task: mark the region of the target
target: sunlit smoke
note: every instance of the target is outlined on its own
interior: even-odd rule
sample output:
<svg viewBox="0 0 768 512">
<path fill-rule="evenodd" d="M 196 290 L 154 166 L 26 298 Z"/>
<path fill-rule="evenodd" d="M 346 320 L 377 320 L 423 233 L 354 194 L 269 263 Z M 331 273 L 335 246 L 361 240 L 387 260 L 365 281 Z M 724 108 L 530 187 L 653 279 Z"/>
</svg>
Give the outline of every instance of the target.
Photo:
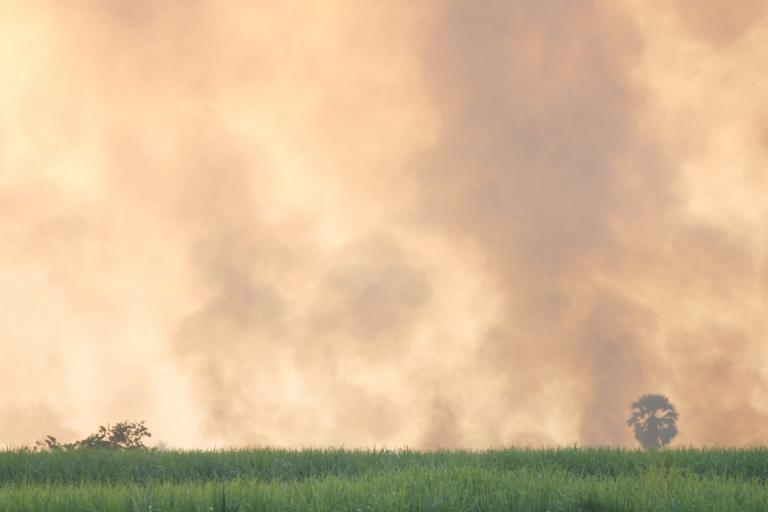
<svg viewBox="0 0 768 512">
<path fill-rule="evenodd" d="M 0 444 L 30 443 L 46 434 L 75 439 L 110 421 L 145 419 L 154 436 L 174 446 L 413 446 L 426 449 L 512 445 L 634 445 L 625 422 L 630 402 L 647 392 L 667 395 L 680 412 L 678 443 L 739 445 L 764 441 L 767 434 L 768 237 L 764 228 L 768 182 L 768 9 L 758 0 L 651 3 L 638 0 L 435 2 L 260 2 L 79 0 L 68 2 L 4 1 L 0 9 L 0 259 Z"/>
</svg>

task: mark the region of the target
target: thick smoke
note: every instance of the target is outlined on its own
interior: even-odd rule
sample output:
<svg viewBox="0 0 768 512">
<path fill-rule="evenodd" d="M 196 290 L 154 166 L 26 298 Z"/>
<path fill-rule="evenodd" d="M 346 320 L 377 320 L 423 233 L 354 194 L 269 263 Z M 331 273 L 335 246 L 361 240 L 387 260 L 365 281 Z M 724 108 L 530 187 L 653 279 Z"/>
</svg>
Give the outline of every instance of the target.
<svg viewBox="0 0 768 512">
<path fill-rule="evenodd" d="M 428 47 L 427 60 L 432 66 L 430 81 L 441 117 L 440 139 L 421 164 L 426 170 L 423 203 L 432 221 L 449 229 L 449 236 L 472 237 L 480 247 L 508 303 L 499 322 L 512 324 L 503 335 L 487 336 L 484 349 L 494 354 L 487 361 L 491 373 L 507 377 L 502 412 L 541 408 L 545 391 L 553 382 L 543 376 L 560 373 L 577 388 L 583 402 L 580 439 L 592 443 L 621 444 L 625 436 L 620 420 L 624 403 L 649 384 L 644 367 L 650 357 L 643 345 L 642 324 L 630 298 L 603 289 L 597 275 L 601 265 L 618 255 L 620 241 L 615 223 L 625 198 L 626 181 L 642 171 L 645 179 L 660 177 L 656 169 L 622 169 L 622 157 L 633 150 L 636 112 L 640 105 L 640 94 L 630 75 L 640 55 L 639 33 L 625 14 L 593 3 L 577 5 L 552 0 L 532 7 L 526 2 L 447 3 L 435 23 L 435 36 Z M 655 195 L 666 195 L 665 182 L 653 182 Z"/>
<path fill-rule="evenodd" d="M 63 439 L 84 435 L 105 422 L 145 418 L 155 437 L 181 446 L 268 445 L 415 446 L 428 449 L 509 445 L 598 444 L 633 445 L 625 421 L 629 403 L 643 393 L 667 394 L 681 413 L 679 443 L 755 444 L 766 438 L 766 297 L 768 245 L 764 232 L 768 112 L 765 10 L 759 1 L 669 3 L 546 0 L 542 1 L 346 2 L 80 1 L 64 4 L 43 0 L 0 5 L 0 66 L 6 79 L 0 89 L 0 385 L 15 392 L 0 399 L 0 444 L 29 442 L 49 433 Z"/>
<path fill-rule="evenodd" d="M 702 39 L 715 47 L 727 46 L 736 42 L 743 37 L 756 26 L 761 26 L 765 31 L 765 23 L 764 16 L 768 7 L 766 3 L 760 0 L 738 0 L 734 1 L 716 0 L 705 2 L 700 2 L 693 0 L 676 0 L 674 4 L 681 21 L 694 37 Z"/>
</svg>

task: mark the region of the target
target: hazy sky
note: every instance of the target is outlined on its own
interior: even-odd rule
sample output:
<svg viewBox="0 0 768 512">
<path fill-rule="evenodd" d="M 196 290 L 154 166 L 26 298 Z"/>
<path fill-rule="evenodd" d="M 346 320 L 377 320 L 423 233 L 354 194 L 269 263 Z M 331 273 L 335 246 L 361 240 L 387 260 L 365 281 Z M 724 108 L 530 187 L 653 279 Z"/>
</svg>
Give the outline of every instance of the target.
<svg viewBox="0 0 768 512">
<path fill-rule="evenodd" d="M 427 0 L 423 1 L 7 0 L 0 3 L 0 392 L 0 444 L 24 444 L 49 433 L 65 439 L 85 435 L 106 422 L 145 419 L 156 440 L 187 447 L 253 444 L 419 447 L 581 444 L 633 445 L 625 420 L 629 403 L 643 393 L 666 393 L 680 412 L 678 444 L 741 444 L 768 441 L 768 73 L 768 8 L 763 0 Z"/>
</svg>

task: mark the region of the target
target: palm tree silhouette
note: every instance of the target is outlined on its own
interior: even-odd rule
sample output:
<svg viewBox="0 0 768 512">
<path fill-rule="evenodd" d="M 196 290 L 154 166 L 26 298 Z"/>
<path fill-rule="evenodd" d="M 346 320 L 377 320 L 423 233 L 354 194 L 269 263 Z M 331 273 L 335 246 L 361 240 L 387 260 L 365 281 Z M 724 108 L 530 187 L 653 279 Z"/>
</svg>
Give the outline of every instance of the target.
<svg viewBox="0 0 768 512">
<path fill-rule="evenodd" d="M 627 422 L 627 426 L 634 428 L 634 435 L 638 442 L 647 450 L 655 450 L 669 444 L 672 439 L 676 436 L 678 431 L 675 423 L 679 416 L 675 408 L 664 395 L 647 394 L 642 396 L 637 400 L 631 403 L 631 414 Z"/>
</svg>

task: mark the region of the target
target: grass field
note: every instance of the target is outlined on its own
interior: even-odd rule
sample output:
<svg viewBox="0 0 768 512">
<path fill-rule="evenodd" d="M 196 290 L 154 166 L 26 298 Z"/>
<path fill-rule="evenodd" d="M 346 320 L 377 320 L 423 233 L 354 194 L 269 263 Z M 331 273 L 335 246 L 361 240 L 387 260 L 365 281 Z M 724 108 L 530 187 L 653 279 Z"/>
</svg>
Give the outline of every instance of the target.
<svg viewBox="0 0 768 512">
<path fill-rule="evenodd" d="M 448 452 L 314 450 L 290 451 L 261 449 L 207 452 L 78 450 L 73 452 L 32 453 L 21 451 L 0 452 L 0 511 L 277 511 L 300 510 L 348 511 L 605 511 L 768 511 L 768 449 L 724 450 L 675 449 L 653 453 L 604 449 L 571 448 L 546 450 L 496 450 L 477 452 L 452 451 Z"/>
</svg>

